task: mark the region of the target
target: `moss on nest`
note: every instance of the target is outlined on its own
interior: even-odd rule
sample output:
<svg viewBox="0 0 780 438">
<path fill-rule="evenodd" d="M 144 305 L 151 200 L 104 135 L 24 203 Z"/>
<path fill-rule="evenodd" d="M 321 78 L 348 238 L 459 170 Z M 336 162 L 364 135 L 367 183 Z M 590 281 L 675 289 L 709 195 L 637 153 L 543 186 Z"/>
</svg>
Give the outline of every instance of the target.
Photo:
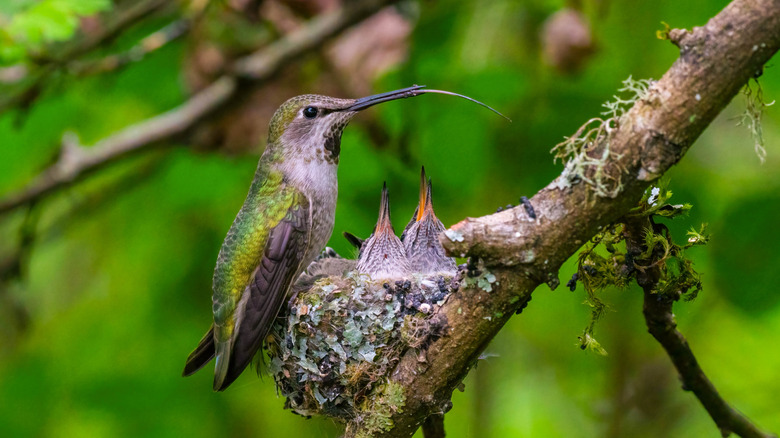
<svg viewBox="0 0 780 438">
<path fill-rule="evenodd" d="M 286 407 L 301 415 L 324 415 L 347 422 L 374 423 L 381 429 L 381 418 L 375 417 L 388 409 L 397 410 L 404 402 L 403 388 L 390 388 L 387 377 L 406 350 L 410 348 L 423 349 L 441 333 L 446 321 L 436 312 L 458 282 L 442 276 L 416 277 L 389 282 L 375 282 L 354 272 L 341 276 L 324 276 L 315 280 L 308 278 L 293 302 L 286 317 L 274 326 L 268 348 L 270 360 L 269 372 L 273 375 L 280 393 L 287 398 Z M 392 407 L 382 405 L 389 400 Z"/>
</svg>

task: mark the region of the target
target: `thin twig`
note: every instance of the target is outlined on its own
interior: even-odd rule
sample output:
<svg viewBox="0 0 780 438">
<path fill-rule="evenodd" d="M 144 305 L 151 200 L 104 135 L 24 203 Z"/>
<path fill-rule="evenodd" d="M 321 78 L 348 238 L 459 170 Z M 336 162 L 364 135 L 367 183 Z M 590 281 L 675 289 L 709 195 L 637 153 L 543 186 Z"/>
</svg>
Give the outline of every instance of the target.
<svg viewBox="0 0 780 438">
<path fill-rule="evenodd" d="M 9 293 L 9 285 L 16 282 L 25 280 L 29 273 L 29 261 L 33 250 L 38 240 L 38 226 L 41 210 L 36 204 L 29 204 L 19 231 L 18 244 L 14 252 L 0 261 L 0 303 L 9 308 L 8 318 L 19 334 L 29 329 L 30 321 L 30 313 L 27 307 Z M 8 339 L 12 344 L 15 339 Z"/>
<path fill-rule="evenodd" d="M 443 438 L 447 435 L 445 433 L 444 422 L 444 414 L 432 414 L 423 422 L 422 429 L 424 438 Z"/>
<path fill-rule="evenodd" d="M 370 0 L 348 5 L 330 13 L 315 18 L 305 27 L 236 62 L 235 75 L 225 75 L 178 107 L 167 112 L 130 126 L 99 141 L 89 148 L 80 146 L 68 147 L 65 143 L 59 161 L 44 171 L 23 189 L 0 200 L 0 213 L 7 212 L 49 194 L 122 157 L 159 144 L 185 132 L 205 118 L 214 114 L 234 99 L 242 97 L 239 92 L 239 79 L 256 84 L 270 79 L 286 65 L 303 55 L 320 47 L 324 42 L 396 0 Z"/>
<path fill-rule="evenodd" d="M 662 272 L 657 262 L 664 259 L 663 249 L 659 246 L 648 259 L 635 258 L 633 263 L 646 267 L 637 271 L 637 283 L 642 287 L 644 294 L 643 314 L 650 334 L 659 342 L 666 352 L 680 375 L 684 390 L 693 392 L 699 400 L 719 429 L 724 438 L 734 433 L 744 438 L 769 438 L 774 436 L 763 432 L 745 416 L 732 407 L 722 398 L 713 384 L 702 370 L 685 337 L 676 329 L 677 325 L 673 313 L 673 305 L 684 291 L 680 291 L 675 297 L 664 296 L 653 292 L 657 287 Z M 627 221 L 625 229 L 627 251 L 638 256 L 646 251 L 644 235 L 651 226 L 650 220 L 646 217 Z"/>
<path fill-rule="evenodd" d="M 170 23 L 139 41 L 140 42 L 124 52 L 112 54 L 97 60 L 83 61 L 75 61 L 69 64 L 67 69 L 70 74 L 81 77 L 109 72 L 113 72 L 130 64 L 138 62 L 142 60 L 152 52 L 156 51 L 182 36 L 190 29 L 192 22 L 190 19 L 180 19 Z"/>
</svg>

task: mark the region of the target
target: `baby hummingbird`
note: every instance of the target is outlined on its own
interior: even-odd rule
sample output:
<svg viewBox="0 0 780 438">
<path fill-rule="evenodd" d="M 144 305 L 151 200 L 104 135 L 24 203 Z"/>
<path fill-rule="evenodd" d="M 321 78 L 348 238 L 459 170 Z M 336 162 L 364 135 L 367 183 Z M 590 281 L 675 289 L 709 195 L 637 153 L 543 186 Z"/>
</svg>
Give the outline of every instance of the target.
<svg viewBox="0 0 780 438">
<path fill-rule="evenodd" d="M 356 270 L 362 274 L 368 274 L 373 280 L 386 279 L 395 279 L 409 276 L 412 272 L 403 245 L 395 234 L 391 221 L 388 193 L 385 182 L 382 191 L 378 220 L 372 235 L 361 244 Z"/>
<path fill-rule="evenodd" d="M 438 274 L 455 275 L 456 265 L 454 258 L 447 256 L 437 236 L 445 231 L 445 227 L 435 214 L 433 209 L 431 193 L 432 187 L 430 179 L 426 180 L 425 170 L 423 166 L 421 173 L 419 203 L 410 221 L 404 230 L 401 237 L 407 256 L 414 272 L 424 274 Z"/>
</svg>

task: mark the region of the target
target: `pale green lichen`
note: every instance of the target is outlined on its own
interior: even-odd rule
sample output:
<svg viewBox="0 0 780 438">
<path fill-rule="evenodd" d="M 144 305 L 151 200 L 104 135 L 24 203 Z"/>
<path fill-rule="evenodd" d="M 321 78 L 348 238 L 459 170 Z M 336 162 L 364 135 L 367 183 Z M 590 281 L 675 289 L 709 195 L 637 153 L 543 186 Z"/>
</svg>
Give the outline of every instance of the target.
<svg viewBox="0 0 780 438">
<path fill-rule="evenodd" d="M 750 131 L 754 144 L 754 150 L 761 163 L 765 161 L 767 154 L 764 144 L 762 119 L 765 108 L 773 105 L 775 101 L 764 103 L 763 92 L 761 86 L 757 78 L 753 78 L 756 84 L 756 89 L 754 92 L 749 81 L 742 90 L 745 97 L 745 111 L 743 112 L 737 125 L 744 126 Z"/>
<path fill-rule="evenodd" d="M 528 264 L 533 262 L 535 259 L 535 253 L 534 249 L 528 249 L 520 252 L 520 263 Z"/>
<path fill-rule="evenodd" d="M 444 233 L 447 238 L 454 242 L 463 242 L 464 240 L 464 235 L 460 232 L 451 229 L 447 229 Z"/>
<path fill-rule="evenodd" d="M 355 427 L 358 431 L 355 438 L 369 438 L 377 435 L 382 432 L 386 432 L 392 429 L 393 425 L 392 416 L 397 413 L 403 413 L 406 397 L 404 391 L 404 387 L 398 383 L 389 381 L 374 391 L 374 395 L 371 399 L 366 398 L 360 407 L 356 416 L 352 421 L 349 427 Z"/>
<path fill-rule="evenodd" d="M 403 353 L 410 348 L 421 348 L 440 335 L 443 322 L 436 314 L 437 308 L 451 291 L 451 280 L 441 276 L 427 277 L 420 276 L 384 283 L 371 281 L 367 277 L 352 273 L 341 277 L 309 278 L 300 290 L 285 319 L 280 319 L 273 329 L 273 340 L 268 344 L 269 370 L 275 379 L 280 394 L 287 398 L 286 407 L 302 415 L 320 414 L 347 422 L 362 416 L 369 400 L 383 397 L 389 407 L 398 400 L 386 378 Z M 377 388 L 385 388 L 383 394 L 377 395 Z"/>
<path fill-rule="evenodd" d="M 617 91 L 628 95 L 627 99 L 615 94 L 612 100 L 603 104 L 605 110 L 600 117 L 590 119 L 571 136 L 555 146 L 551 151 L 554 155 L 554 161 L 561 159 L 564 164 L 564 170 L 555 183 L 557 188 L 563 190 L 581 181 L 591 186 L 596 196 L 614 198 L 623 190 L 622 175 L 625 169 L 607 166 L 610 158 L 620 158 L 611 151 L 610 144 L 613 134 L 620 125 L 627 111 L 639 100 L 646 98 L 654 81 L 650 79 L 635 80 L 630 77 L 623 81 L 623 87 Z M 598 147 L 602 147 L 600 155 L 593 156 L 593 151 Z"/>
<path fill-rule="evenodd" d="M 482 269 L 482 273 L 476 277 L 468 277 L 464 280 L 467 286 L 473 286 L 475 285 L 486 292 L 493 292 L 493 284 L 498 285 L 499 283 L 495 275 L 486 269 Z"/>
<path fill-rule="evenodd" d="M 580 349 L 592 351 L 598 354 L 607 357 L 608 353 L 592 335 L 586 332 L 580 337 Z"/>
</svg>

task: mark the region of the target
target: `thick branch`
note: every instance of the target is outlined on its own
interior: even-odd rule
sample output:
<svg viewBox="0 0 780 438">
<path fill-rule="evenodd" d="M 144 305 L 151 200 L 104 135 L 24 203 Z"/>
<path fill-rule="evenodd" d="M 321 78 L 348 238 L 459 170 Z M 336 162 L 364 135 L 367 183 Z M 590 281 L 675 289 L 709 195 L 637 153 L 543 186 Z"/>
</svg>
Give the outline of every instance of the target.
<svg viewBox="0 0 780 438">
<path fill-rule="evenodd" d="M 742 437 L 757 438 L 769 438 L 773 436 L 761 431 L 746 417 L 729 405 L 720 395 L 699 365 L 684 336 L 676 329 L 677 325 L 672 312 L 673 304 L 679 297 L 668 297 L 654 293 L 661 275 L 661 271 L 658 262 L 660 254 L 653 254 L 647 261 L 637 258 L 633 260 L 637 265 L 647 267 L 637 272 L 637 281 L 644 291 L 644 299 L 643 312 L 649 332 L 664 348 L 678 371 L 683 384 L 683 389 L 691 391 L 695 394 L 717 426 L 725 438 L 733 432 Z M 625 231 L 627 252 L 633 254 L 642 254 L 645 250 L 643 237 L 645 230 L 651 229 L 650 219 L 644 218 L 627 221 Z"/>
<path fill-rule="evenodd" d="M 126 155 L 157 144 L 185 131 L 198 121 L 225 105 L 236 92 L 237 84 L 234 78 L 222 77 L 205 89 L 196 94 L 184 104 L 170 111 L 126 128 L 96 143 L 89 148 L 64 140 L 60 159 L 53 165 L 45 170 L 22 190 L 0 201 L 0 213 L 6 212 L 41 198 L 54 191 L 78 180 L 95 170 Z"/>
<path fill-rule="evenodd" d="M 621 180 L 622 188 L 614 198 L 596 196 L 590 184 L 566 181 L 562 175 L 530 199 L 537 216 L 532 219 L 522 206 L 481 218 L 469 218 L 453 226 L 441 240 L 451 255 L 481 257 L 497 280 L 490 293 L 475 284 L 450 297 L 441 310 L 448 322 L 447 334 L 432 344 L 427 352 L 427 363 L 420 364 L 413 353 L 402 360 L 391 378 L 409 389 L 403 413 L 392 416 L 394 427 L 385 436 L 410 437 L 427 416 L 447 405 L 453 389 L 464 377 L 479 355 L 512 314 L 529 300 L 531 292 L 542 282 L 557 286 L 557 269 L 602 227 L 618 219 L 634 206 L 645 189 L 679 160 L 707 126 L 749 79 L 754 76 L 780 47 L 780 6 L 777 0 L 735 0 L 705 26 L 689 31 L 672 31 L 673 42 L 680 47 L 680 57 L 662 78 L 652 86 L 647 96 L 636 103 L 609 137 L 610 154 L 603 169 Z"/>
<path fill-rule="evenodd" d="M 44 171 L 24 188 L 0 201 L 0 214 L 36 200 L 83 177 L 94 170 L 131 153 L 157 145 L 187 131 L 205 118 L 213 115 L 232 101 L 241 97 L 239 81 L 243 80 L 257 83 L 269 80 L 286 65 L 303 55 L 317 49 L 326 41 L 396 0 L 369 0 L 354 3 L 314 19 L 310 24 L 257 52 L 237 61 L 233 70 L 236 75 L 225 75 L 178 107 L 162 114 L 128 127 L 101 140 L 91 147 L 63 148 L 63 154 L 58 162 Z"/>
</svg>

